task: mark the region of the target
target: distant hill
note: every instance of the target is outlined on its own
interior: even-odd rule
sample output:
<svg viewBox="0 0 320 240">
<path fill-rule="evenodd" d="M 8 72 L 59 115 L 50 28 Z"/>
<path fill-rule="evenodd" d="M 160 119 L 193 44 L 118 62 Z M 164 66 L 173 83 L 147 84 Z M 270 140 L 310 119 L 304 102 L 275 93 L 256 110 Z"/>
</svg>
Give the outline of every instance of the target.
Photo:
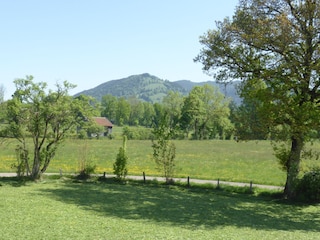
<svg viewBox="0 0 320 240">
<path fill-rule="evenodd" d="M 205 84 L 209 84 L 220 88 L 220 91 L 226 95 L 227 97 L 231 97 L 237 103 L 242 102 L 236 92 L 236 83 L 225 86 L 212 81 L 202 82 L 197 83 L 187 80 L 182 80 L 171 82 L 167 80 L 163 80 L 155 76 L 146 73 L 138 75 L 133 75 L 126 78 L 115 80 L 108 81 L 95 87 L 94 88 L 77 93 L 75 96 L 82 95 L 80 94 L 91 96 L 95 98 L 100 102 L 103 96 L 109 94 L 114 96 L 128 98 L 133 96 L 141 100 L 154 103 L 157 102 L 161 102 L 163 97 L 170 91 L 180 92 L 183 95 L 187 95 L 194 86 L 201 86 Z"/>
</svg>

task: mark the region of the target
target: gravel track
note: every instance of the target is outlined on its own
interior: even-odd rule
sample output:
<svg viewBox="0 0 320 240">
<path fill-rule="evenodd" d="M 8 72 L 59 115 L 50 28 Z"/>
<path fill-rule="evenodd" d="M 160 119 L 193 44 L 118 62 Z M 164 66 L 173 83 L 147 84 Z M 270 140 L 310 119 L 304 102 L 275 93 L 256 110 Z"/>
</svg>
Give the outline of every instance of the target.
<svg viewBox="0 0 320 240">
<path fill-rule="evenodd" d="M 206 184 L 219 185 L 217 184 L 234 186 L 245 187 L 250 187 L 250 185 L 254 188 L 268 189 L 271 190 L 283 190 L 284 188 L 280 186 L 275 186 L 258 184 L 250 183 L 232 182 L 224 181 L 212 180 L 208 180 L 194 179 L 190 178 L 189 181 L 190 185 L 191 183 L 202 184 Z M 146 181 L 147 180 L 151 180 L 164 181 L 166 180 L 162 177 L 145 176 Z M 16 176 L 16 173 L 0 173 L 0 177 L 12 177 Z M 143 176 L 135 176 L 131 175 L 126 177 L 126 178 L 136 180 L 144 180 Z M 187 183 L 188 179 L 186 178 L 174 178 L 172 179 L 176 182 L 180 182 Z M 44 175 L 57 175 L 60 173 L 47 173 Z M 113 177 L 116 175 L 109 175 L 108 173 L 107 177 Z"/>
</svg>

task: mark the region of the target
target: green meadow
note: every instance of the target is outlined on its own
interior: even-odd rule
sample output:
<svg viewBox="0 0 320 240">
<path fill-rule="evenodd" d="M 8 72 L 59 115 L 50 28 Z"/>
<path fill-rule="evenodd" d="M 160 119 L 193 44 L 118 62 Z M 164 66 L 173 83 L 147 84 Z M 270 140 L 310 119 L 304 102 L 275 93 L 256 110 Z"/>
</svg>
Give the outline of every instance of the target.
<svg viewBox="0 0 320 240">
<path fill-rule="evenodd" d="M 58 173 L 61 168 L 65 176 L 44 176 L 42 180 L 35 182 L 19 180 L 15 178 L 0 178 L 0 219 L 1 239 L 150 239 L 271 239 L 319 239 L 320 225 L 320 204 L 309 205 L 293 204 L 277 197 L 279 192 L 270 190 L 254 189 L 253 193 L 248 194 L 248 189 L 223 186 L 218 190 L 214 186 L 193 184 L 189 188 L 182 184 L 167 185 L 153 181 L 142 182 L 129 180 L 125 183 L 114 182 L 111 177 L 100 181 L 96 178 L 86 181 L 79 181 L 69 177 L 68 173 L 74 173 L 78 170 L 79 160 L 86 160 L 97 166 L 97 174 L 112 174 L 112 167 L 119 149 L 122 145 L 122 139 L 105 139 L 75 140 L 69 139 L 62 144 L 47 172 Z M 205 179 L 215 179 L 276 185 L 284 185 L 285 177 L 272 153 L 270 143 L 266 141 L 252 142 L 218 141 L 189 141 L 181 140 L 175 142 L 177 150 L 175 176 Z M 128 167 L 130 175 L 141 175 L 144 171 L 147 175 L 158 176 L 162 174 L 157 170 L 152 157 L 151 141 L 129 140 L 127 144 L 127 153 L 129 157 Z M 13 172 L 11 166 L 15 161 L 14 149 L 16 143 L 8 140 L 0 145 L 0 172 Z M 304 170 L 319 163 L 308 160 L 302 166 Z M 320 149 L 317 142 L 313 147 Z"/>
<path fill-rule="evenodd" d="M 201 179 L 206 179 L 243 182 L 248 182 L 252 181 L 257 184 L 264 184 L 282 186 L 284 185 L 286 175 L 280 168 L 278 163 L 274 155 L 269 141 L 255 141 L 243 142 L 216 140 L 197 141 L 185 140 L 176 140 L 176 160 L 175 177 L 187 177 Z M 104 138 L 101 139 L 92 139 L 88 140 L 70 139 L 66 140 L 60 147 L 54 159 L 52 160 L 47 172 L 58 173 L 61 169 L 63 173 L 69 174 L 77 172 L 80 160 L 85 160 L 91 164 L 96 165 L 96 173 L 101 174 L 104 172 L 111 175 L 113 171 L 113 165 L 122 142 L 121 138 L 112 140 Z M 130 140 L 127 142 L 128 166 L 129 175 L 142 175 L 143 172 L 150 176 L 161 176 L 161 172 L 158 171 L 152 157 L 152 149 L 150 140 Z M 0 172 L 11 172 L 15 170 L 10 167 L 16 162 L 14 149 L 16 144 L 13 140 L 8 140 L 0 145 Z M 302 172 L 307 170 L 316 165 L 319 165 L 319 161 L 305 160 L 302 165 Z M 320 150 L 320 143 L 315 143 L 313 147 Z"/>
<path fill-rule="evenodd" d="M 110 239 L 114 240 L 129 239 L 242 239 L 250 240 L 263 239 L 273 240 L 278 239 L 319 239 L 320 223 L 320 205 L 295 205 L 270 197 L 271 195 L 248 194 L 206 188 L 171 186 L 153 183 L 131 182 L 124 184 L 107 181 L 78 182 L 65 177 L 60 179 L 56 177 L 45 177 L 41 182 L 18 182 L 12 178 L 0 178 L 0 219 L 1 239 Z"/>
</svg>

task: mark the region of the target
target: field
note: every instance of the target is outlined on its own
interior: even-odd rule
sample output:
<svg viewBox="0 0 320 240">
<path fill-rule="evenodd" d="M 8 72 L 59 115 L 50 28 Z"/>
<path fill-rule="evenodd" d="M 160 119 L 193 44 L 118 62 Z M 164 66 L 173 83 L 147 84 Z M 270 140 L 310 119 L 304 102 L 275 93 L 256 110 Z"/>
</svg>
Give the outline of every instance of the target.
<svg viewBox="0 0 320 240">
<path fill-rule="evenodd" d="M 145 239 L 271 239 L 319 239 L 320 223 L 320 210 L 318 205 L 305 206 L 289 204 L 269 197 L 217 190 L 197 188 L 185 188 L 177 186 L 168 186 L 149 183 L 145 184 L 134 182 L 123 184 L 111 182 L 74 182 L 65 178 L 61 179 L 45 179 L 41 182 L 35 183 L 27 182 L 19 184 L 11 179 L 0 178 L 0 219 L 1 239 Z"/>
<path fill-rule="evenodd" d="M 176 148 L 176 166 L 175 177 L 186 177 L 202 179 L 222 180 L 231 181 L 247 182 L 254 181 L 252 183 L 282 186 L 285 182 L 285 174 L 280 168 L 268 141 L 251 141 L 247 142 L 225 141 L 215 140 L 201 141 L 175 140 Z M 70 139 L 63 143 L 48 168 L 47 172 L 54 172 L 58 173 L 60 168 L 65 173 L 75 173 L 78 169 L 80 159 L 88 161 L 97 166 L 96 170 L 100 175 L 104 172 L 109 173 L 113 173 L 113 164 L 119 149 L 122 145 L 122 140 L 118 139 L 111 140 L 107 139 L 75 140 Z M 143 172 L 150 176 L 157 176 L 161 175 L 152 159 L 152 152 L 151 141 L 137 140 L 129 140 L 127 143 L 127 153 L 129 158 L 128 165 L 129 175 L 142 175 Z M 0 145 L 0 172 L 13 172 L 11 166 L 15 161 L 15 155 L 14 151 L 15 145 L 13 141 L 8 141 Z M 305 161 L 302 167 L 305 171 L 315 164 L 319 165 L 319 161 Z M 315 143 L 314 147 L 320 150 L 320 143 Z"/>
<path fill-rule="evenodd" d="M 110 179 L 106 181 L 93 180 L 88 182 L 76 181 L 65 176 L 61 178 L 57 176 L 45 176 L 40 182 L 20 182 L 13 178 L 0 178 L 0 219 L 1 239 L 151 239 L 296 239 L 319 239 L 320 225 L 320 206 L 292 204 L 276 198 L 277 192 L 255 189 L 254 194 L 246 194 L 246 189 L 223 186 L 219 191 L 212 186 L 200 186 L 194 185 L 190 188 L 178 185 L 170 186 L 152 182 L 145 184 L 141 182 L 129 181 L 125 184 L 114 182 Z M 177 149 L 177 168 L 175 176 L 205 179 L 216 179 L 277 185 L 283 185 L 286 176 L 280 169 L 267 141 L 253 142 L 216 141 L 175 141 Z M 59 168 L 65 173 L 73 173 L 77 171 L 79 159 L 85 159 L 97 165 L 97 170 L 101 175 L 103 172 L 112 173 L 112 166 L 119 148 L 122 144 L 122 140 L 95 139 L 91 140 L 68 140 L 62 145 L 47 172 L 59 172 Z M 141 175 L 143 171 L 150 175 L 160 175 L 152 159 L 151 141 L 137 141 L 129 140 L 127 146 L 129 175 Z M 9 141 L 0 145 L 0 172 L 12 171 L 11 164 L 15 162 L 14 143 Z M 305 170 L 310 166 L 320 163 L 308 160 L 303 166 Z M 319 148 L 318 142 L 314 147 Z"/>
<path fill-rule="evenodd" d="M 216 190 L 194 189 L 147 184 L 129 183 L 125 185 L 121 184 L 100 182 L 86 183 L 76 183 L 66 179 L 46 180 L 40 183 L 26 183 L 22 185 L 1 178 L 0 213 L 1 239 L 273 239 L 318 239 L 320 228 L 320 208 L 316 205 L 312 206 L 292 205 L 266 197 L 233 193 Z"/>
</svg>

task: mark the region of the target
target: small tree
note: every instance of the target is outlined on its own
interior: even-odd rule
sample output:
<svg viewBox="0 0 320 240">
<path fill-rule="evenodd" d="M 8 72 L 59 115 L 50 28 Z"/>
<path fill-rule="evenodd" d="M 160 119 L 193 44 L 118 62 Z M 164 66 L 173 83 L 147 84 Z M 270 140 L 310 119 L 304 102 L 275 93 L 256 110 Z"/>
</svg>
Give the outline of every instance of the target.
<svg viewBox="0 0 320 240">
<path fill-rule="evenodd" d="M 113 165 L 114 173 L 119 180 L 124 180 L 128 172 L 127 167 L 127 163 L 128 157 L 126 153 L 126 146 L 127 138 L 124 134 L 123 139 L 123 146 L 119 148 L 119 151 L 117 155 L 115 163 Z"/>
<path fill-rule="evenodd" d="M 154 159 L 157 165 L 159 170 L 163 171 L 163 173 L 167 183 L 172 182 L 173 178 L 175 164 L 174 160 L 176 155 L 175 154 L 176 147 L 174 143 L 170 139 L 174 133 L 174 129 L 169 127 L 167 121 L 167 114 L 165 114 L 159 125 L 155 127 L 153 132 L 157 140 L 152 140 L 153 155 L 153 159 Z"/>
<path fill-rule="evenodd" d="M 4 119 L 5 123 L 3 128 L 0 131 L 0 136 L 13 138 L 18 141 L 17 153 L 18 159 L 19 174 L 27 175 L 34 179 L 38 179 L 46 171 L 60 144 L 66 137 L 70 133 L 78 126 L 87 119 L 91 119 L 93 108 L 88 99 L 84 98 L 72 98 L 67 92 L 75 86 L 66 81 L 61 85 L 57 84 L 57 91 L 46 91 L 47 84 L 43 82 L 37 83 L 33 83 L 33 76 L 27 76 L 26 79 L 18 79 L 14 81 L 16 89 L 12 99 L 6 102 L 6 106 Z M 31 158 L 29 160 L 28 153 L 30 153 Z"/>
</svg>

